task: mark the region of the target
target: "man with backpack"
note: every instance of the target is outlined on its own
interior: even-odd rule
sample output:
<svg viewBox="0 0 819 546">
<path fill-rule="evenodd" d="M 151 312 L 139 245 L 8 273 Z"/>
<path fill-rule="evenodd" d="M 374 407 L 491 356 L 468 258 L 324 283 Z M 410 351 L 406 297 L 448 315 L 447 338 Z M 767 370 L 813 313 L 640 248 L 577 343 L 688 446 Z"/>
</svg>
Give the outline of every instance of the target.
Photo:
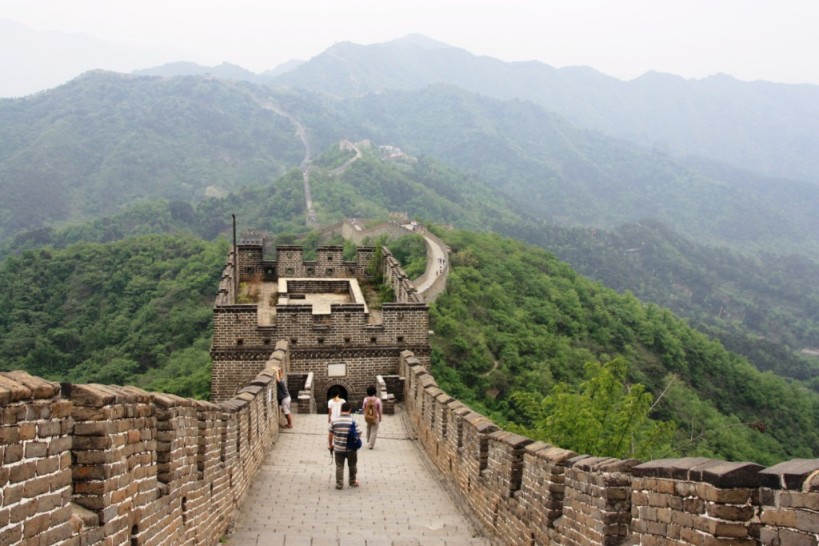
<svg viewBox="0 0 819 546">
<path fill-rule="evenodd" d="M 376 389 L 374 385 L 367 388 L 367 397 L 364 398 L 362 405 L 362 411 L 364 415 L 366 424 L 366 439 L 368 444 L 368 448 L 372 450 L 375 444 L 379 426 L 382 418 L 382 404 L 380 398 L 376 396 Z"/>
<path fill-rule="evenodd" d="M 357 426 L 351 414 L 351 404 L 345 401 L 341 406 L 341 415 L 330 423 L 328 439 L 329 449 L 334 455 L 336 470 L 336 489 L 343 489 L 344 477 L 344 462 L 346 459 L 349 473 L 349 487 L 358 487 L 360 483 L 356 480 L 357 468 L 357 450 L 361 444 L 358 438 Z"/>
</svg>

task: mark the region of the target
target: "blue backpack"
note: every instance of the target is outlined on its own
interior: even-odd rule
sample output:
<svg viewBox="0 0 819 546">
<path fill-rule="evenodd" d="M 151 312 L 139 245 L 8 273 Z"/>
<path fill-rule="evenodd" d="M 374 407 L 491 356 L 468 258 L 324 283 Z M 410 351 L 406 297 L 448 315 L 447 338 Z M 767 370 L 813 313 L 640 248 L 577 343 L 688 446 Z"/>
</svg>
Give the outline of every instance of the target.
<svg viewBox="0 0 819 546">
<path fill-rule="evenodd" d="M 347 436 L 346 447 L 346 451 L 356 451 L 362 447 L 362 442 L 356 429 L 356 424 L 354 420 L 353 420 Z"/>
</svg>

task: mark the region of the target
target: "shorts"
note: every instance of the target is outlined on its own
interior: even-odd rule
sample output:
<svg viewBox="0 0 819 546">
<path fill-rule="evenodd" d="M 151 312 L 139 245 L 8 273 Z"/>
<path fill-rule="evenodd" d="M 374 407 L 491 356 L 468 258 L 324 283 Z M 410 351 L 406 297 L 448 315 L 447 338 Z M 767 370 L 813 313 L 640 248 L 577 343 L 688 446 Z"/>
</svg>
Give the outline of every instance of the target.
<svg viewBox="0 0 819 546">
<path fill-rule="evenodd" d="M 292 397 L 288 396 L 282 400 L 280 405 L 284 414 L 287 415 L 291 414 L 290 408 L 291 402 L 291 398 Z"/>
</svg>

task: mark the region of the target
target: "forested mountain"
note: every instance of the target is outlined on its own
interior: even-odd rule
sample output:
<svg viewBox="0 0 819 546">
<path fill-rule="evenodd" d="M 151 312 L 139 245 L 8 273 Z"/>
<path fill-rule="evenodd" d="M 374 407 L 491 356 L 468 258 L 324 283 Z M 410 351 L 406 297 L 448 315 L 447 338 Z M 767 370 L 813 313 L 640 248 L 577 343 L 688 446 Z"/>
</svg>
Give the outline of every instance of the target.
<svg viewBox="0 0 819 546">
<path fill-rule="evenodd" d="M 586 361 L 628 360 L 628 378 L 664 394 L 654 416 L 676 423 L 678 433 L 697 440 L 675 452 L 772 461 L 817 454 L 819 361 L 799 350 L 819 348 L 819 267 L 814 257 L 819 245 L 819 183 L 797 173 L 814 162 L 813 88 L 806 86 L 767 87 L 720 80 L 684 82 L 654 75 L 617 85 L 590 70 L 543 70 L 530 86 L 528 67 L 481 58 L 417 37 L 380 47 L 337 45 L 332 52 L 350 61 L 343 69 L 322 55 L 263 86 L 237 67 L 223 66 L 199 76 L 174 76 L 200 68 L 172 65 L 162 77 L 93 72 L 51 91 L 26 98 L 0 101 L 0 282 L 0 369 L 21 367 L 50 378 L 77 381 L 127 382 L 189 395 L 206 395 L 210 308 L 224 259 L 231 213 L 243 228 L 264 229 L 282 243 L 318 244 L 318 235 L 305 227 L 305 171 L 321 225 L 349 217 L 383 219 L 396 210 L 429 223 L 472 231 L 440 231 L 454 250 L 452 285 L 433 310 L 435 373 L 455 393 L 497 417 L 530 427 L 531 408 L 517 401 L 544 395 L 559 381 L 577 384 Z M 686 147 L 697 130 L 720 142 L 709 155 Z M 664 122 L 675 128 L 671 141 L 646 147 Z M 544 248 L 569 266 L 542 251 L 488 233 L 500 233 Z M 622 131 L 608 110 L 631 113 Z M 534 96 L 519 98 L 506 84 L 515 81 Z M 737 107 L 753 110 L 729 131 Z M 342 139 L 361 142 L 356 153 L 336 144 Z M 786 155 L 775 139 L 795 141 Z M 735 83 L 746 94 L 728 102 Z M 326 77 L 337 78 L 335 90 L 323 89 Z M 646 97 L 630 94 L 639 80 Z M 787 168 L 768 168 L 772 157 Z M 691 328 L 665 308 L 685 316 Z M 750 159 L 754 145 L 765 151 Z"/>
<path fill-rule="evenodd" d="M 813 251 L 819 241 L 819 218 L 814 205 L 819 202 L 819 185 L 756 178 L 748 184 L 727 168 L 725 179 L 712 167 L 710 177 L 660 151 L 650 151 L 588 131 L 582 131 L 531 103 L 518 101 L 500 102 L 449 87 L 436 86 L 415 92 L 386 92 L 344 102 L 335 107 L 347 116 L 343 123 L 348 136 L 395 144 L 416 153 L 432 155 L 488 183 L 507 196 L 531 216 L 550 223 L 586 225 L 609 228 L 649 218 L 663 223 L 694 238 L 737 247 Z"/>
<path fill-rule="evenodd" d="M 64 249 L 45 248 L 6 258 L 0 266 L 0 370 L 23 369 L 40 376 L 62 381 L 132 384 L 193 396 L 208 393 L 210 384 L 209 355 L 213 301 L 224 264 L 228 246 L 179 236 L 153 236 L 127 239 L 109 244 L 79 243 Z"/>
<path fill-rule="evenodd" d="M 819 347 L 819 324 L 816 319 L 819 308 L 819 294 L 815 281 L 819 276 L 819 265 L 804 257 L 762 253 L 749 257 L 724 248 L 710 246 L 688 239 L 660 224 L 644 222 L 625 225 L 613 231 L 549 226 L 497 225 L 494 230 L 548 249 L 581 273 L 619 291 L 630 291 L 641 300 L 661 305 L 688 319 L 692 325 L 718 338 L 731 350 L 744 355 L 760 369 L 773 371 L 780 375 L 806 381 L 815 389 L 819 389 L 819 358 L 812 356 Z"/>
<path fill-rule="evenodd" d="M 0 191 L 5 196 L 0 203 L 0 239 L 18 231 L 50 224 L 107 215 L 136 200 L 147 198 L 164 198 L 195 202 L 209 193 L 217 195 L 250 183 L 271 180 L 302 159 L 304 151 L 289 120 L 258 105 L 251 96 L 224 82 L 198 77 L 166 79 L 128 76 L 94 71 L 52 91 L 25 98 L 0 101 Z"/>
<path fill-rule="evenodd" d="M 207 76 L 221 79 L 243 81 L 259 84 L 270 84 L 274 78 L 301 65 L 305 61 L 291 60 L 280 65 L 273 69 L 257 74 L 234 64 L 225 63 L 215 66 L 205 66 L 190 62 L 179 62 L 169 63 L 151 68 L 135 70 L 131 73 L 135 75 L 168 77 L 191 76 Z"/>
<path fill-rule="evenodd" d="M 794 382 L 756 371 L 751 365 L 660 307 L 641 304 L 634 296 L 618 294 L 573 272 L 570 267 L 542 250 L 490 234 L 441 231 L 451 249 L 452 272 L 446 293 L 432 307 L 434 370 L 444 388 L 500 420 L 530 426 L 529 415 L 515 403 L 515 392 L 544 396 L 558 381 L 576 385 L 586 362 L 621 357 L 628 360 L 628 381 L 645 384 L 657 397 L 665 390 L 652 416 L 673 423 L 677 430 L 672 452 L 654 455 L 706 455 L 771 463 L 791 457 L 807 457 L 818 450 L 819 395 Z M 76 243 L 63 249 L 41 248 L 5 258 L 0 267 L 0 369 L 21 368 L 50 379 L 132 384 L 187 395 L 206 396 L 208 385 L 208 352 L 213 298 L 227 250 L 226 242 L 209 243 L 177 235 L 132 237 L 109 243 Z"/>
<path fill-rule="evenodd" d="M 812 205 L 819 201 L 819 186 L 756 176 L 750 181 L 733 170 L 713 165 L 684 163 L 658 151 L 645 150 L 628 143 L 583 130 L 529 102 L 492 100 L 449 86 L 434 86 L 411 92 L 398 91 L 339 101 L 313 94 L 195 76 L 175 78 L 139 77 L 93 72 L 48 93 L 0 103 L 0 189 L 10 197 L 0 204 L 0 237 L 54 223 L 108 215 L 134 200 L 159 197 L 189 202 L 251 184 L 267 184 L 286 169 L 343 138 L 401 146 L 414 156 L 431 156 L 465 172 L 526 215 L 546 223 L 575 224 L 614 228 L 624 223 L 649 219 L 661 222 L 686 235 L 717 244 L 810 253 L 819 248 L 819 218 Z"/>
<path fill-rule="evenodd" d="M 390 159 L 381 149 L 362 147 L 363 157 L 341 174 L 328 174 L 355 154 L 335 147 L 316 159 L 311 175 L 313 196 L 321 224 L 333 223 L 344 217 L 385 218 L 388 210 L 402 210 L 414 217 L 482 231 L 492 230 L 548 249 L 580 272 L 620 291 L 630 291 L 643 301 L 658 303 L 689 319 L 693 325 L 718 337 L 733 350 L 748 357 L 758 368 L 805 381 L 819 389 L 819 362 L 799 350 L 819 348 L 819 325 L 815 316 L 819 307 L 819 292 L 815 284 L 819 267 L 807 258 L 769 254 L 748 257 L 724 248 L 707 246 L 684 237 L 662 225 L 646 221 L 623 226 L 613 231 L 546 224 L 527 217 L 509 200 L 502 199 L 490 186 L 427 157 Z M 58 230 L 45 228 L 19 234 L 0 249 L 0 254 L 18 253 L 35 246 L 50 245 L 62 248 L 81 241 L 110 242 L 128 236 L 174 232 L 187 232 L 209 240 L 230 230 L 230 214 L 238 212 L 240 225 L 266 230 L 287 244 L 306 232 L 302 172 L 295 170 L 267 185 L 248 187 L 220 199 L 209 199 L 193 205 L 181 201 L 141 203 L 116 216 Z"/>
<path fill-rule="evenodd" d="M 819 136 L 815 129 L 819 123 L 819 87 L 808 85 L 788 85 L 763 82 L 742 82 L 724 75 L 697 80 L 686 80 L 676 76 L 652 72 L 626 82 L 607 76 L 588 67 L 555 68 L 539 62 L 503 62 L 414 35 L 387 43 L 364 46 L 346 42 L 337 44 L 307 62 L 275 79 L 272 84 L 321 92 L 335 96 L 350 97 L 391 90 L 420 90 L 432 84 L 450 84 L 473 93 L 504 100 L 516 98 L 529 100 L 581 127 L 600 131 L 647 147 L 670 151 L 676 156 L 695 155 L 715 159 L 775 177 L 786 177 L 819 183 Z"/>
<path fill-rule="evenodd" d="M 584 364 L 593 359 L 605 361 L 623 356 L 629 363 L 628 380 L 645 385 L 659 400 L 654 416 L 677 423 L 674 454 L 715 456 L 738 460 L 774 461 L 784 458 L 814 456 L 819 450 L 819 394 L 769 373 L 762 373 L 662 307 L 642 304 L 630 294 L 622 295 L 576 274 L 571 268 L 543 251 L 496 235 L 461 232 L 441 232 L 452 251 L 450 258 L 453 269 L 445 292 L 432 307 L 434 375 L 444 389 L 458 397 L 476 403 L 501 417 L 525 426 L 527 417 L 525 409 L 515 405 L 514 392 L 534 393 L 538 397 L 546 396 L 557 382 L 576 384 L 583 378 Z M 672 453 L 652 453 L 653 458 L 668 456 Z"/>
</svg>

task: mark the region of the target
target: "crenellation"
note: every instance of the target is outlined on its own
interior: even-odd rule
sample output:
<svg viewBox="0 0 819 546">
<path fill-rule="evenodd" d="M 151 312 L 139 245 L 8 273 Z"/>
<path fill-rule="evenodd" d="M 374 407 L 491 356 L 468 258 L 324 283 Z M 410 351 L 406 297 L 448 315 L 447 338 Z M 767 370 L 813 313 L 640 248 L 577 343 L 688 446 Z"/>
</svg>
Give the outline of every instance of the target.
<svg viewBox="0 0 819 546">
<path fill-rule="evenodd" d="M 789 461 L 767 469 L 753 463 L 721 461 L 695 457 L 644 462 L 582 455 L 504 431 L 460 402 L 446 397 L 420 360 L 410 351 L 401 352 L 399 374 L 405 378 L 405 410 L 426 452 L 441 473 L 453 484 L 468 508 L 498 541 L 505 544 L 563 545 L 622 544 L 664 545 L 818 545 L 819 541 L 819 459 Z"/>
<path fill-rule="evenodd" d="M 342 246 L 326 246 L 318 248 L 315 262 L 305 262 L 303 248 L 289 245 L 276 247 L 276 262 L 265 261 L 263 255 L 264 239 L 256 234 L 243 238 L 238 250 L 240 269 L 244 271 L 261 268 L 263 281 L 276 285 L 275 311 L 270 311 L 270 324 L 262 324 L 268 318 L 260 318 L 258 305 L 226 303 L 224 297 L 218 296 L 214 309 L 213 343 L 211 353 L 213 364 L 211 396 L 214 401 L 224 400 L 236 394 L 240 388 L 263 369 L 273 340 L 289 343 L 293 373 L 302 377 L 313 373 L 313 389 L 305 389 L 300 385 L 288 385 L 293 396 L 310 392 L 314 398 L 311 404 L 297 402 L 300 408 L 323 407 L 329 389 L 335 385 L 343 388 L 349 401 L 357 405 L 363 397 L 367 387 L 374 384 L 378 375 L 396 375 L 400 351 L 412 350 L 427 363 L 429 356 L 429 330 L 428 307 L 416 297 L 411 283 L 387 249 L 381 249 L 382 272 L 395 293 L 397 301 L 385 303 L 375 316 L 369 310 L 357 282 L 371 279 L 373 261 L 378 255 L 373 247 L 358 248 L 356 261 L 344 261 Z M 329 299 L 326 307 L 317 306 L 315 295 Z M 227 266 L 225 276 L 233 275 Z M 254 280 L 242 276 L 243 281 Z"/>
<path fill-rule="evenodd" d="M 264 455 L 278 436 L 279 411 L 275 398 L 275 387 L 269 370 L 249 382 L 240 399 L 232 399 L 220 405 L 127 387 L 49 383 L 21 372 L 0 373 L 0 413 L 3 417 L 0 451 L 4 465 L 0 466 L 0 544 L 32 543 L 97 545 L 130 543 L 143 545 L 215 544 L 227 530 L 233 515 Z M 277 363 L 288 362 L 287 344 L 276 344 Z"/>
</svg>

